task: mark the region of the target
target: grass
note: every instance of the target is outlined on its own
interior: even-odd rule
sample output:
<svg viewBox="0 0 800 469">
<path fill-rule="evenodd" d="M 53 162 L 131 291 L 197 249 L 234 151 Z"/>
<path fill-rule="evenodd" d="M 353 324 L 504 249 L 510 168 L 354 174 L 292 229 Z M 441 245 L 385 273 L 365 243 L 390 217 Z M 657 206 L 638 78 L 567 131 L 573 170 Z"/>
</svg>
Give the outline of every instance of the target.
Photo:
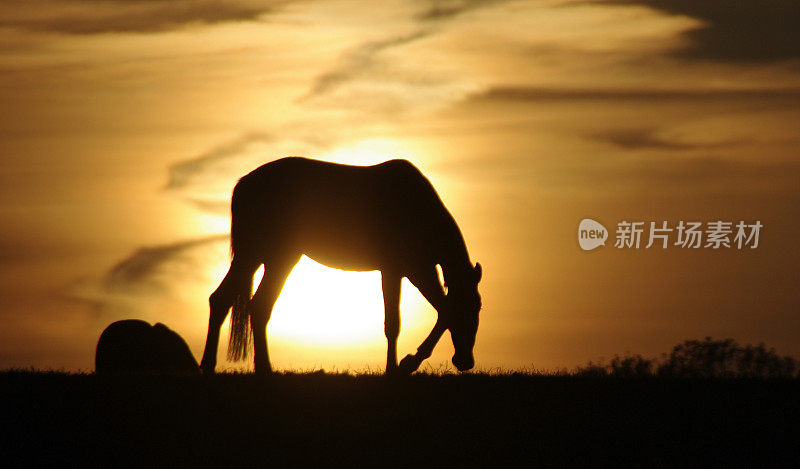
<svg viewBox="0 0 800 469">
<path fill-rule="evenodd" d="M 0 373 L 0 393 L 3 458 L 14 465 L 100 463 L 104 465 L 213 466 L 342 463 L 359 466 L 447 463 L 473 466 L 499 462 L 530 462 L 550 465 L 620 463 L 654 466 L 693 465 L 746 465 L 785 464 L 800 460 L 797 427 L 800 415 L 800 384 L 799 380 L 742 378 L 736 379 L 593 376 L 576 373 L 548 374 L 499 370 L 461 375 L 429 372 L 395 379 L 375 373 L 279 373 L 267 379 L 249 374 L 219 374 L 211 377 L 158 375 L 116 376 L 13 370 Z"/>
</svg>

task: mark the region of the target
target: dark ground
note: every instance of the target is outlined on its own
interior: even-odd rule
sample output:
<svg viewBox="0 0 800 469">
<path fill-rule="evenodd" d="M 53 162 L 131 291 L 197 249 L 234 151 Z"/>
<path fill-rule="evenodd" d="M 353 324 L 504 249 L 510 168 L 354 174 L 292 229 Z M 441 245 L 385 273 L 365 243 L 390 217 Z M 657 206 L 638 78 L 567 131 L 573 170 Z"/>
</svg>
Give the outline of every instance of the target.
<svg viewBox="0 0 800 469">
<path fill-rule="evenodd" d="M 0 444 L 4 460 L 18 466 L 47 463 L 77 467 L 91 461 L 108 466 L 233 466 L 239 463 L 261 467 L 316 463 L 392 467 L 443 462 L 452 465 L 480 466 L 495 462 L 593 466 L 626 463 L 647 466 L 783 466 L 800 464 L 800 380 L 699 380 L 635 379 L 516 375 L 415 376 L 397 379 L 371 375 L 280 374 L 268 379 L 248 375 L 107 377 L 53 373 L 1 372 L 0 377 Z"/>
</svg>

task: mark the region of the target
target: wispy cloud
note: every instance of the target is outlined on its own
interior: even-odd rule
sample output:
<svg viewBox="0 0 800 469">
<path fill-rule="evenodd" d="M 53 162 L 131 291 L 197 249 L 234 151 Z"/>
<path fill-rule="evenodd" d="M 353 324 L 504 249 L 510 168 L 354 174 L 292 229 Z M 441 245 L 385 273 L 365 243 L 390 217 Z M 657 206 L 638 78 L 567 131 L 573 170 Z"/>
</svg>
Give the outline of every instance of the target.
<svg viewBox="0 0 800 469">
<path fill-rule="evenodd" d="M 230 205 L 230 194 L 237 180 L 242 176 L 261 165 L 282 157 L 304 155 L 315 155 L 327 148 L 326 137 L 320 132 L 306 132 L 301 124 L 262 133 L 249 132 L 222 143 L 200 154 L 170 166 L 168 180 L 164 191 L 192 205 L 201 211 L 216 214 L 228 214 Z"/>
<path fill-rule="evenodd" d="M 221 165 L 225 165 L 229 160 L 238 156 L 254 144 L 268 142 L 272 139 L 269 135 L 262 133 L 246 133 L 232 140 L 223 143 L 187 160 L 169 166 L 169 179 L 165 189 L 172 191 L 179 191 L 197 183 L 196 179 L 200 174 L 209 175 L 215 169 L 219 170 Z"/>
<path fill-rule="evenodd" d="M 464 98 L 479 87 L 465 79 L 438 73 L 431 63 L 409 67 L 397 62 L 397 54 L 391 54 L 394 50 L 423 41 L 446 29 L 448 23 L 465 13 L 494 6 L 502 1 L 454 0 L 432 0 L 413 4 L 421 8 L 406 18 L 406 32 L 388 33 L 384 38 L 367 40 L 344 52 L 333 67 L 318 75 L 309 91 L 296 101 L 300 103 L 328 107 L 347 107 L 385 115 L 396 115 L 439 106 Z"/>
<path fill-rule="evenodd" d="M 273 11 L 287 1 L 268 1 L 237 0 L 231 1 L 207 0 L 93 0 L 87 1 L 65 0 L 46 0 L 34 2 L 3 1 L 0 5 L 0 27 L 14 28 L 36 31 L 81 35 L 120 32 L 135 33 L 146 33 L 164 31 L 192 25 L 255 20 L 261 15 Z"/>
<path fill-rule="evenodd" d="M 194 249 L 212 244 L 228 241 L 228 235 L 215 235 L 202 238 L 162 245 L 141 248 L 119 262 L 106 273 L 103 280 L 103 286 L 110 291 L 118 289 L 130 289 L 134 286 L 159 291 L 166 290 L 168 285 L 174 284 L 174 279 L 167 279 L 163 282 L 158 282 L 158 277 L 164 265 L 169 262 L 174 262 L 178 259 L 190 269 L 206 269 L 206 263 L 197 263 L 192 256 L 186 256 L 186 253 Z"/>
<path fill-rule="evenodd" d="M 424 10 L 414 17 L 423 21 L 438 21 L 450 19 L 470 11 L 491 6 L 496 3 L 500 3 L 500 0 L 428 0 L 422 3 L 426 4 Z"/>
<path fill-rule="evenodd" d="M 364 43 L 345 53 L 339 60 L 335 67 L 319 76 L 306 96 L 299 100 L 302 102 L 330 91 L 337 86 L 354 78 L 374 68 L 378 65 L 377 55 L 388 49 L 404 45 L 425 37 L 431 34 L 431 30 L 421 30 L 408 34 Z"/>
<path fill-rule="evenodd" d="M 684 34 L 690 42 L 689 47 L 680 50 L 675 54 L 684 58 L 737 62 L 766 62 L 800 58 L 800 2 L 789 0 L 748 0 L 726 1 L 670 0 L 600 0 L 601 3 L 620 5 L 645 5 L 675 15 L 683 15 L 692 17 L 702 21 L 702 26 L 688 31 Z"/>
<path fill-rule="evenodd" d="M 600 133 L 593 134 L 591 137 L 602 142 L 608 142 L 624 149 L 636 150 L 639 149 L 651 149 L 673 151 L 704 149 L 708 149 L 732 145 L 741 144 L 741 141 L 707 142 L 689 142 L 680 140 L 673 137 L 662 135 L 658 128 L 649 128 L 632 128 L 610 129 Z"/>
<path fill-rule="evenodd" d="M 770 99 L 789 99 L 796 100 L 800 99 L 800 88 L 766 89 L 723 89 L 719 90 L 699 88 L 693 89 L 627 88 L 566 88 L 544 87 L 494 87 L 474 96 L 474 100 L 531 101 L 561 101 L 565 100 L 580 101 L 592 100 L 603 101 L 635 101 L 672 102 L 707 102 L 737 100 Z"/>
<path fill-rule="evenodd" d="M 209 266 L 226 263 L 228 254 L 228 235 L 214 235 L 200 238 L 140 248 L 118 262 L 97 279 L 86 279 L 70 287 L 67 297 L 91 304 L 98 315 L 96 319 L 102 323 L 127 318 L 138 318 L 153 322 L 158 321 L 174 323 L 184 316 L 191 317 L 197 312 L 193 309 L 165 313 L 164 307 L 182 304 L 196 306 L 205 304 L 203 300 L 213 289 L 219 279 L 213 278 L 216 272 L 209 271 Z"/>
<path fill-rule="evenodd" d="M 335 65 L 317 76 L 308 92 L 297 100 L 298 104 L 318 108 L 329 108 L 342 109 L 383 119 L 414 115 L 446 106 L 467 96 L 477 89 L 478 85 L 467 77 L 444 73 L 431 64 L 424 67 L 397 60 L 396 49 L 411 46 L 435 35 L 437 29 L 427 26 L 421 26 L 408 33 L 365 42 L 343 53 Z"/>
</svg>

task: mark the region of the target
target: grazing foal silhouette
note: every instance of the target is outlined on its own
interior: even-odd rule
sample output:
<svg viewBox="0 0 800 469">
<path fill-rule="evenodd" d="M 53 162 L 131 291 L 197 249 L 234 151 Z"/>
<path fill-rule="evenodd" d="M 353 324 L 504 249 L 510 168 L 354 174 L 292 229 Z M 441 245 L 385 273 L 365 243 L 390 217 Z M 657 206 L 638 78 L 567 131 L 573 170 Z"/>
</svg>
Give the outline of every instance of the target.
<svg viewBox="0 0 800 469">
<path fill-rule="evenodd" d="M 210 310 L 209 329 L 201 366 L 205 373 L 214 373 L 221 325 L 232 307 L 231 332 L 228 355 L 233 360 L 245 359 L 252 330 L 255 373 L 271 373 L 266 340 L 266 325 L 287 277 L 303 254 L 323 264 L 339 269 L 362 271 L 381 270 L 385 310 L 385 333 L 388 343 L 386 372 L 412 373 L 428 357 L 445 330 L 450 330 L 455 352 L 451 362 L 462 372 L 474 366 L 473 353 L 481 301 L 477 288 L 481 275 L 481 264 L 472 265 L 461 232 L 429 181 L 407 160 L 394 160 L 371 166 L 349 166 L 296 157 L 277 160 L 264 165 L 241 178 L 233 190 L 231 206 L 231 264 L 226 276 L 209 298 Z M 438 312 L 438 318 L 433 329 L 414 355 L 407 355 L 398 366 L 396 348 L 400 326 L 399 303 L 402 277 L 407 277 Z M 253 275 L 262 263 L 265 268 L 263 279 L 252 297 Z M 441 286 L 436 265 L 441 267 L 447 291 Z"/>
</svg>

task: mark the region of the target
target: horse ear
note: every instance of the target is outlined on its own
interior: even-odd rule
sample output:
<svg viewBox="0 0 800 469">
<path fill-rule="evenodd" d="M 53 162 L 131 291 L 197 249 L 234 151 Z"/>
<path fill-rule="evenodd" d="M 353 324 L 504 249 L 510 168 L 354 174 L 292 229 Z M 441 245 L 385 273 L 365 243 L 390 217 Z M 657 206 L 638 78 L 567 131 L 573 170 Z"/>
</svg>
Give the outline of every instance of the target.
<svg viewBox="0 0 800 469">
<path fill-rule="evenodd" d="M 480 282 L 482 275 L 482 268 L 480 264 L 481 263 L 476 263 L 474 270 L 475 274 L 476 282 Z"/>
</svg>

